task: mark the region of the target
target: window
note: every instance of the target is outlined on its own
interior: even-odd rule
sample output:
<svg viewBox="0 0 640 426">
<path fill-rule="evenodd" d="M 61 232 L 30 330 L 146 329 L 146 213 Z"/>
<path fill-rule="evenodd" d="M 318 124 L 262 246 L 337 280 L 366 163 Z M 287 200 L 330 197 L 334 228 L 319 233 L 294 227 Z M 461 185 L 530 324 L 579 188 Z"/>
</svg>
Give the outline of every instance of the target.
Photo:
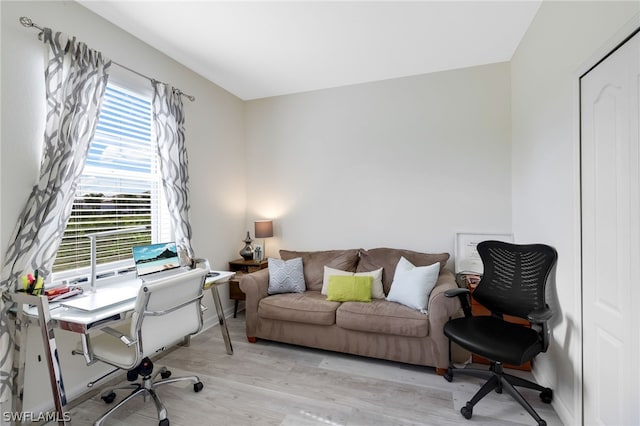
<svg viewBox="0 0 640 426">
<path fill-rule="evenodd" d="M 106 89 L 95 135 L 90 145 L 85 167 L 78 184 L 72 210 L 52 271 L 59 277 L 59 272 L 70 271 L 65 276 L 86 275 L 90 265 L 90 239 L 84 235 L 97 232 L 135 227 L 145 227 L 141 231 L 100 237 L 96 238 L 98 270 L 102 272 L 120 267 L 131 261 L 131 246 L 160 241 L 167 237 L 168 215 L 157 164 L 157 154 L 152 122 L 151 102 L 149 98 L 109 83 Z"/>
</svg>

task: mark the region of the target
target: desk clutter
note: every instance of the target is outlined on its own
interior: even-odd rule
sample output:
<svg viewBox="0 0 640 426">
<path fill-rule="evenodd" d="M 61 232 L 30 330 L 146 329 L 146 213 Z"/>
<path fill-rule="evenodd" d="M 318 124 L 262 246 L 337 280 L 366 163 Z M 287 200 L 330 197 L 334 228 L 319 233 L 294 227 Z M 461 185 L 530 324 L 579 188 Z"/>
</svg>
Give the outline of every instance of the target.
<svg viewBox="0 0 640 426">
<path fill-rule="evenodd" d="M 45 294 L 49 302 L 54 302 L 66 299 L 75 296 L 83 294 L 84 291 L 82 287 L 78 286 L 61 286 L 45 290 L 44 294 Z"/>
<path fill-rule="evenodd" d="M 22 289 L 19 291 L 25 292 L 28 294 L 39 295 L 44 287 L 44 281 L 42 277 L 39 277 L 39 271 L 37 270 L 32 274 L 28 274 L 22 277 Z"/>
</svg>

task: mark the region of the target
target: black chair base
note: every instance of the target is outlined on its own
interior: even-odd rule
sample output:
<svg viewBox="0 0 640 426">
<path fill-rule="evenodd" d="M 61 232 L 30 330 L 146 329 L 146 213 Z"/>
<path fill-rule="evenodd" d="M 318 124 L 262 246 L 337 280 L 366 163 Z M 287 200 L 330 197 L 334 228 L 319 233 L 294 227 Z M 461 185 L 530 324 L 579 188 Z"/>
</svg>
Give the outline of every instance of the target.
<svg viewBox="0 0 640 426">
<path fill-rule="evenodd" d="M 551 403 L 553 397 L 553 393 L 552 389 L 541 386 L 535 383 L 504 372 L 502 363 L 492 363 L 489 370 L 473 369 L 458 369 L 450 366 L 444 377 L 449 382 L 453 381 L 454 371 L 487 380 L 477 393 L 461 408 L 460 413 L 467 419 L 471 419 L 473 412 L 473 407 L 485 396 L 494 389 L 498 393 L 505 391 L 521 405 L 537 422 L 539 426 L 546 426 L 546 421 L 541 418 L 533 408 L 516 389 L 515 386 L 527 388 L 540 391 L 540 399 L 546 403 Z"/>
</svg>

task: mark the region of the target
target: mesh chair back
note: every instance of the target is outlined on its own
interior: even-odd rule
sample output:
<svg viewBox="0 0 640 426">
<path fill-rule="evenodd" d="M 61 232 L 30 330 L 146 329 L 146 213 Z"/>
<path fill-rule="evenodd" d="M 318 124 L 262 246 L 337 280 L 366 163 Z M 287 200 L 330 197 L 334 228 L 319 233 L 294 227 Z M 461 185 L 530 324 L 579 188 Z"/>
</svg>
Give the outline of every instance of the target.
<svg viewBox="0 0 640 426">
<path fill-rule="evenodd" d="M 484 274 L 476 289 L 473 293 L 473 297 L 492 312 L 526 318 L 529 313 L 537 309 L 546 307 L 545 296 L 545 291 L 547 279 L 557 260 L 557 253 L 555 249 L 549 246 L 541 244 L 520 245 L 497 241 L 484 241 L 478 244 L 477 249 L 484 265 Z"/>
<path fill-rule="evenodd" d="M 131 324 L 131 336 L 137 336 L 140 346 L 140 357 L 150 356 L 166 347 L 171 345 L 186 336 L 197 333 L 202 327 L 203 321 L 200 303 L 203 293 L 203 286 L 207 269 L 196 268 L 181 274 L 171 277 L 144 283 L 141 288 L 137 299 Z"/>
</svg>

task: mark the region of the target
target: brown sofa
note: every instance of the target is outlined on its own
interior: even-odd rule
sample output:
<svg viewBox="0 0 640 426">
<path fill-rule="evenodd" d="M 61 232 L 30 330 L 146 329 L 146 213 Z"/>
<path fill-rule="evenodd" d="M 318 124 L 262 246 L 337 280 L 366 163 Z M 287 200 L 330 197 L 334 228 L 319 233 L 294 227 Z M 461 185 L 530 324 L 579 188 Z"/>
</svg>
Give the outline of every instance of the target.
<svg viewBox="0 0 640 426">
<path fill-rule="evenodd" d="M 306 292 L 268 295 L 269 277 L 268 269 L 244 275 L 240 281 L 240 287 L 246 296 L 246 331 L 248 340 L 255 343 L 258 338 L 376 358 L 434 367 L 439 374 L 444 374 L 449 364 L 449 342 L 443 333 L 444 323 L 451 317 L 457 317 L 462 315 L 458 298 L 448 298 L 442 293 L 449 289 L 457 288 L 454 273 L 444 268 L 450 254 L 428 254 L 405 250 L 385 248 L 378 248 L 369 250 L 356 249 L 309 252 L 280 251 L 281 258 L 285 260 L 302 257 Z M 389 293 L 397 264 L 402 255 L 415 266 L 425 266 L 440 262 L 440 275 L 429 297 L 427 314 L 400 304 L 382 299 L 374 299 L 369 303 L 327 301 L 320 291 L 323 283 L 324 266 L 351 272 L 369 272 L 383 267 L 382 281 L 385 295 Z M 452 359 L 456 362 L 464 362 L 470 355 L 458 347 L 454 347 Z"/>
</svg>

